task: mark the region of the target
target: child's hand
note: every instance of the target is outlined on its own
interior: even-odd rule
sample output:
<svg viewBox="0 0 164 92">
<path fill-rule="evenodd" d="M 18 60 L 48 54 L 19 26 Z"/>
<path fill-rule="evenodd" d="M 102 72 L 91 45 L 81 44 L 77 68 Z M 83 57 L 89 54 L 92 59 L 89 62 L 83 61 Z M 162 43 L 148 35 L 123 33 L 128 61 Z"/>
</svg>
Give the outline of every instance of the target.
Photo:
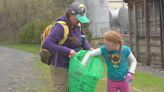
<svg viewBox="0 0 164 92">
<path fill-rule="evenodd" d="M 130 83 L 134 78 L 133 74 L 129 72 L 128 72 L 125 78 L 125 81 L 128 83 Z"/>
</svg>

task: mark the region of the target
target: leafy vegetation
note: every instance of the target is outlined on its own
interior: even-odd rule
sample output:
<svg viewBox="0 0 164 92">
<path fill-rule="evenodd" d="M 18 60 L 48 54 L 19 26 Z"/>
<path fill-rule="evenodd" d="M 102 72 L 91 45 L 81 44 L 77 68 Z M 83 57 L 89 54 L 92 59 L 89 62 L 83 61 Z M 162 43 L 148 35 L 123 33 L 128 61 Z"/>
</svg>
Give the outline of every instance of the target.
<svg viewBox="0 0 164 92">
<path fill-rule="evenodd" d="M 43 27 L 40 25 L 44 25 L 45 21 L 48 25 L 49 24 L 56 20 L 56 18 L 60 16 L 65 14 L 65 10 L 66 11 L 68 6 L 73 0 L 10 0 L 0 0 L 0 33 L 1 31 L 0 38 L 0 42 L 5 41 L 12 41 L 10 42 L 16 41 L 20 41 L 24 43 L 38 43 L 38 36 L 40 33 L 39 29 Z M 34 40 L 31 42 L 29 42 L 29 40 Z M 21 34 L 21 38 L 19 34 L 19 32 Z M 33 37 L 28 40 L 29 37 Z M 24 35 L 27 34 L 27 36 Z M 23 38 L 24 40 L 21 39 Z M 38 24 L 39 23 L 39 26 Z M 32 29 L 33 28 L 35 29 Z M 30 34 L 31 33 L 33 34 Z M 35 38 L 37 39 L 34 39 Z"/>
<path fill-rule="evenodd" d="M 22 43 L 39 44 L 40 42 L 40 38 L 41 34 L 47 25 L 47 23 L 42 23 L 34 21 L 29 23 L 28 23 L 24 26 L 22 27 L 20 33 L 20 37 L 19 41 Z"/>
</svg>

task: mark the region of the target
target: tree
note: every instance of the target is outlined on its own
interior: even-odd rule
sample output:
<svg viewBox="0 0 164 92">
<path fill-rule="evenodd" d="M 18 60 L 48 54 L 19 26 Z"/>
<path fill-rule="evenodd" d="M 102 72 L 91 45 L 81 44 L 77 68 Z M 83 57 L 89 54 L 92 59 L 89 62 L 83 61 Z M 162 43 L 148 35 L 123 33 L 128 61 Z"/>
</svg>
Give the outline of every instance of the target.
<svg viewBox="0 0 164 92">
<path fill-rule="evenodd" d="M 64 14 L 66 10 L 66 9 L 71 2 L 75 0 L 0 0 L 0 32 L 1 32 L 0 36 L 3 42 L 3 40 L 15 41 L 19 39 L 19 37 L 18 32 L 19 34 L 22 30 L 21 29 L 29 23 L 35 21 L 39 21 L 34 23 L 45 23 L 45 21 L 48 23 L 54 22 L 56 18 Z"/>
</svg>

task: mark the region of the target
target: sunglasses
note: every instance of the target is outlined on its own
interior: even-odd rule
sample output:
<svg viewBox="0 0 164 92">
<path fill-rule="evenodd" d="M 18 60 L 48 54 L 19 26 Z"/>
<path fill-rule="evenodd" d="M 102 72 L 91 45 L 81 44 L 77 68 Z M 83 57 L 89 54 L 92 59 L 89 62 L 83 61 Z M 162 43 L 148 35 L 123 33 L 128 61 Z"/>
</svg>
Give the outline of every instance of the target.
<svg viewBox="0 0 164 92">
<path fill-rule="evenodd" d="M 76 11 L 75 15 L 79 15 L 83 16 L 86 15 L 87 10 L 84 8 L 82 8 L 78 11 Z"/>
</svg>

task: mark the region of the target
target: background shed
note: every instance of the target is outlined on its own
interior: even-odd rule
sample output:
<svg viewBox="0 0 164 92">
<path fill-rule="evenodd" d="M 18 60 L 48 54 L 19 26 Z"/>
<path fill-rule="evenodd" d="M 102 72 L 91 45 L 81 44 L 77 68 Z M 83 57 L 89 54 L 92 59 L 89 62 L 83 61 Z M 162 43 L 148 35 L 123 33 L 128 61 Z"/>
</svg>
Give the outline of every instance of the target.
<svg viewBox="0 0 164 92">
<path fill-rule="evenodd" d="M 130 46 L 133 50 L 139 62 L 140 62 L 143 64 L 150 65 L 156 67 L 164 68 L 164 22 L 163 24 L 164 20 L 163 18 L 164 16 L 163 14 L 164 2 L 163 0 L 124 0 L 127 4 L 128 2 L 129 14 L 129 36 Z"/>
</svg>

